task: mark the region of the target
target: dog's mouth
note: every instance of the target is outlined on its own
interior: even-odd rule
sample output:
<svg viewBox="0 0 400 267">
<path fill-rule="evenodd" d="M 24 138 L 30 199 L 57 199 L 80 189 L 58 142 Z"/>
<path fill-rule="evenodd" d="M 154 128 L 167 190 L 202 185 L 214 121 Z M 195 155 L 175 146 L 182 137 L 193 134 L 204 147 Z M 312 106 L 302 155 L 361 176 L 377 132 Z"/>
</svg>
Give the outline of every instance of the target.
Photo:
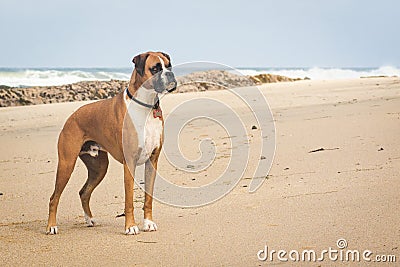
<svg viewBox="0 0 400 267">
<path fill-rule="evenodd" d="M 174 82 L 169 83 L 166 87 L 167 92 L 170 93 L 176 90 L 177 86 L 177 82 L 176 81 L 172 81 Z"/>
<path fill-rule="evenodd" d="M 159 83 L 154 86 L 156 88 L 154 88 L 157 93 L 163 93 L 165 91 L 169 93 L 175 91 L 177 87 L 177 83 L 176 81 L 172 81 L 165 85 L 166 84 L 161 84 Z"/>
<path fill-rule="evenodd" d="M 176 81 L 174 74 L 170 71 L 166 71 L 168 72 L 160 72 L 153 76 L 152 77 L 153 85 L 154 90 L 158 93 L 163 93 L 164 91 L 169 92 L 176 90 L 177 86 L 177 79 Z"/>
</svg>

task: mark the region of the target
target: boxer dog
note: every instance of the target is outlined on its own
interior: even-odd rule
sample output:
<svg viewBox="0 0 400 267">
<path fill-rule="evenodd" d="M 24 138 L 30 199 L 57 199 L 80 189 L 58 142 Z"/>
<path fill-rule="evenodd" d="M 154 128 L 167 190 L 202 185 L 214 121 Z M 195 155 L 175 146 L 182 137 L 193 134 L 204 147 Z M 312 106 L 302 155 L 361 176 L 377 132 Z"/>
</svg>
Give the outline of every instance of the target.
<svg viewBox="0 0 400 267">
<path fill-rule="evenodd" d="M 59 136 L 58 143 L 58 162 L 54 192 L 50 198 L 48 223 L 46 231 L 47 234 L 57 234 L 56 215 L 60 197 L 71 175 L 78 157 L 83 161 L 88 171 L 88 177 L 86 182 L 79 193 L 86 222 L 88 226 L 95 226 L 95 221 L 89 206 L 90 197 L 93 191 L 104 178 L 108 167 L 108 153 L 124 166 L 125 212 L 125 233 L 129 235 L 135 235 L 140 232 L 134 218 L 133 194 L 134 190 L 134 173 L 136 166 L 145 164 L 145 184 L 144 221 L 143 231 L 156 231 L 157 227 L 152 217 L 152 198 L 158 159 L 163 141 L 163 119 L 157 95 L 175 90 L 177 85 L 171 66 L 170 56 L 161 52 L 147 52 L 134 57 L 133 62 L 135 66 L 128 87 L 122 92 L 112 98 L 95 102 L 81 107 L 68 118 Z"/>
</svg>

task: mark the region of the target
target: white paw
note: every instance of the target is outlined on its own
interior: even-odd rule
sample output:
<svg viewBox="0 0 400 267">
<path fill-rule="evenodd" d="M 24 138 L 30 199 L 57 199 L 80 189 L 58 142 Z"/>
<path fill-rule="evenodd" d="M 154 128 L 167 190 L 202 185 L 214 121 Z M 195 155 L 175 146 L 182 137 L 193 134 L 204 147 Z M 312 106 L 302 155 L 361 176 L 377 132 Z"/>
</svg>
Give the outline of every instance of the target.
<svg viewBox="0 0 400 267">
<path fill-rule="evenodd" d="M 96 223 L 94 219 L 89 217 L 87 214 L 84 214 L 85 222 L 86 223 L 88 227 L 92 227 L 95 226 Z"/>
<path fill-rule="evenodd" d="M 57 226 L 54 226 L 50 228 L 50 230 L 45 233 L 49 235 L 54 235 L 58 233 L 58 229 Z"/>
<path fill-rule="evenodd" d="M 152 221 L 148 219 L 144 219 L 144 224 L 143 231 L 149 232 L 153 231 L 157 231 L 157 227 L 156 223 L 155 223 Z"/>
<path fill-rule="evenodd" d="M 130 228 L 126 229 L 125 234 L 128 235 L 135 235 L 139 234 L 140 231 L 138 227 L 136 226 L 131 226 L 133 227 L 128 227 Z"/>
</svg>

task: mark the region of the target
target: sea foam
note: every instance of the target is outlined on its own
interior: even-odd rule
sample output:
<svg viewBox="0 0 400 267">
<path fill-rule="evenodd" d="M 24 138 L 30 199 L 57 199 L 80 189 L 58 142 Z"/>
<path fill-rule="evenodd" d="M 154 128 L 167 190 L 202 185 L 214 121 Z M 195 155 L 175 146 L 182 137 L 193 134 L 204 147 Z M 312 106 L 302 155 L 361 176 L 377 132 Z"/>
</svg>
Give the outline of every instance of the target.
<svg viewBox="0 0 400 267">
<path fill-rule="evenodd" d="M 66 70 L 54 69 L 28 69 L 24 70 L 16 69 L 0 69 L 0 85 L 5 85 L 15 87 L 42 86 L 53 86 L 74 83 L 82 81 L 109 80 L 113 79 L 126 80 L 130 79 L 130 73 L 119 69 L 96 70 L 90 69 L 85 70 L 83 69 L 70 69 Z"/>
<path fill-rule="evenodd" d="M 317 67 L 311 68 L 301 68 L 263 69 L 239 69 L 239 71 L 245 75 L 254 75 L 266 73 L 280 75 L 292 78 L 303 78 L 307 77 L 313 80 L 326 80 L 349 79 L 356 79 L 361 77 L 376 76 L 396 76 L 400 77 L 400 69 L 395 67 L 389 66 L 385 66 L 377 68 L 321 68 Z"/>
<path fill-rule="evenodd" d="M 111 68 L 63 69 L 12 69 L 0 68 L 0 85 L 5 85 L 15 87 L 48 86 L 68 84 L 83 81 L 92 81 L 97 80 L 104 81 L 113 79 L 124 80 L 129 80 L 131 75 L 132 69 Z M 238 71 L 244 75 L 254 75 L 267 73 L 285 76 L 292 78 L 303 78 L 307 77 L 313 80 L 325 80 L 348 79 L 353 79 L 370 76 L 400 76 L 400 69 L 395 67 L 387 66 L 377 68 L 318 68 L 320 67 L 309 68 L 238 68 Z M 175 70 L 177 76 L 184 75 L 198 70 L 194 68 L 187 68 L 178 66 Z"/>
</svg>

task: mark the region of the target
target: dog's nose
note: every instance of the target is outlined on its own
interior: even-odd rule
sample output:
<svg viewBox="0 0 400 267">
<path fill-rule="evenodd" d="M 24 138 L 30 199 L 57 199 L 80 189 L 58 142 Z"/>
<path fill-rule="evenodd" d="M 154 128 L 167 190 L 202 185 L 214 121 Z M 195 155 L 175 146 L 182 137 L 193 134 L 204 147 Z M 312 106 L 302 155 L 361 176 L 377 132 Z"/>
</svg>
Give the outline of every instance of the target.
<svg viewBox="0 0 400 267">
<path fill-rule="evenodd" d="M 167 82 L 168 86 L 167 84 L 167 91 L 170 92 L 174 91 L 175 90 L 177 86 L 177 82 L 173 73 L 174 72 L 167 72 L 166 74 Z"/>
</svg>

